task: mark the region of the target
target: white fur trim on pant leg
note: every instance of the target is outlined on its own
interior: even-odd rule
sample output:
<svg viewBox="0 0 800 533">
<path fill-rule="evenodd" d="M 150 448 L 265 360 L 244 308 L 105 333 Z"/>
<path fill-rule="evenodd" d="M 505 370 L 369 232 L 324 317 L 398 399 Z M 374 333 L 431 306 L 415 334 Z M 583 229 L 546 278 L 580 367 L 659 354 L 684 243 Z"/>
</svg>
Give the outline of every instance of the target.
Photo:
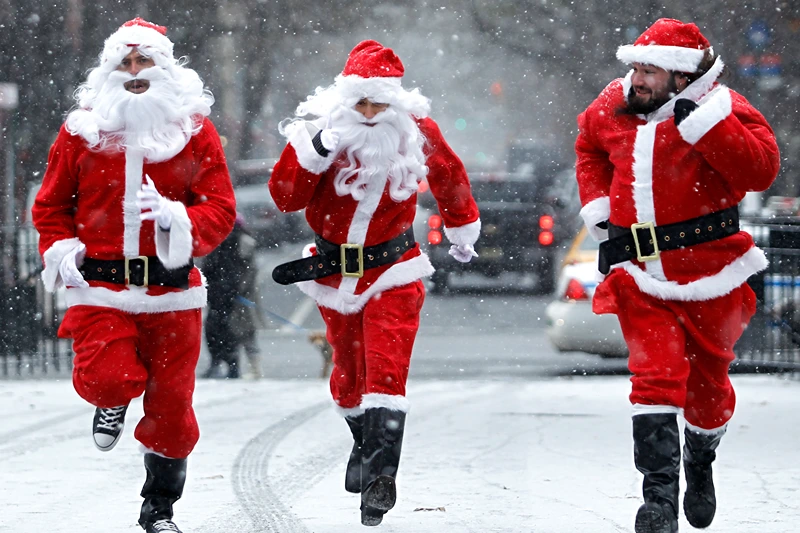
<svg viewBox="0 0 800 533">
<path fill-rule="evenodd" d="M 156 224 L 155 239 L 157 257 L 167 269 L 174 269 L 187 265 L 192 257 L 193 246 L 192 225 L 184 204 L 176 201 L 169 201 L 169 208 L 172 214 L 172 223 L 168 231 L 162 231 Z"/>
<path fill-rule="evenodd" d="M 477 241 L 480 235 L 481 223 L 480 218 L 474 222 L 457 227 L 445 227 L 444 230 L 446 236 L 449 242 L 456 245 L 472 245 Z"/>
<path fill-rule="evenodd" d="M 169 457 L 161 453 L 151 449 L 140 443 L 139 443 L 138 447 L 140 452 L 142 455 L 151 454 L 167 459 L 183 459 L 181 458 L 175 458 Z"/>
<path fill-rule="evenodd" d="M 374 393 L 363 395 L 360 407 L 364 410 L 372 408 L 387 408 L 391 410 L 399 411 L 407 413 L 409 411 L 410 405 L 409 401 L 403 396 Z"/>
<path fill-rule="evenodd" d="M 297 157 L 298 163 L 306 170 L 314 174 L 321 174 L 330 167 L 337 153 L 336 151 L 329 153 L 327 157 L 321 156 L 314 147 L 311 138 L 303 120 L 298 120 L 287 125 L 284 130 L 288 141 L 294 149 Z"/>
<path fill-rule="evenodd" d="M 716 91 L 714 95 L 704 102 L 696 109 L 684 120 L 679 124 L 678 129 L 683 139 L 688 143 L 694 145 L 716 125 L 726 119 L 732 113 L 732 103 L 730 91 L 726 86 Z"/>
<path fill-rule="evenodd" d="M 721 426 L 717 428 L 710 429 L 706 429 L 698 427 L 686 422 L 685 424 L 685 428 L 693 432 L 708 436 L 714 436 L 726 434 L 728 423 L 726 423 Z"/>
<path fill-rule="evenodd" d="M 44 268 L 41 275 L 45 289 L 49 292 L 53 292 L 64 285 L 59 273 L 60 264 L 64 257 L 81 244 L 81 241 L 77 238 L 70 238 L 54 242 L 45 252 L 43 256 Z"/>
<path fill-rule="evenodd" d="M 345 417 L 356 417 L 364 413 L 364 408 L 360 405 L 356 407 L 352 408 L 344 408 L 334 403 L 334 409 L 340 416 Z"/>
<path fill-rule="evenodd" d="M 589 234 L 595 241 L 603 241 L 608 239 L 608 230 L 597 227 L 597 223 L 608 221 L 610 216 L 610 198 L 607 196 L 603 196 L 589 202 L 581 209 L 580 213 Z"/>
<path fill-rule="evenodd" d="M 634 404 L 632 406 L 632 416 L 635 416 L 649 414 L 681 414 L 682 410 L 676 406 L 664 405 L 656 405 Z"/>
</svg>

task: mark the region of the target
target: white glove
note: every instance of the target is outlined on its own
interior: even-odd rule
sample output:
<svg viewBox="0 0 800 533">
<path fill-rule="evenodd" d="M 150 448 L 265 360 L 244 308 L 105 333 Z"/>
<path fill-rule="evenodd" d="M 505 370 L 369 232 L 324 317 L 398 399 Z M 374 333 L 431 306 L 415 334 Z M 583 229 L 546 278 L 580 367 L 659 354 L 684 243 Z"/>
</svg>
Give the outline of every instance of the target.
<svg viewBox="0 0 800 533">
<path fill-rule="evenodd" d="M 449 251 L 449 255 L 453 256 L 457 261 L 464 263 L 470 262 L 473 257 L 478 257 L 478 255 L 474 249 L 473 245 L 469 244 L 465 244 L 461 245 L 452 245 Z"/>
<path fill-rule="evenodd" d="M 79 264 L 82 264 L 86 253 L 86 247 L 82 242 L 63 257 L 59 265 L 59 273 L 65 286 L 72 287 L 88 288 L 89 286 L 78 269 Z"/>
<path fill-rule="evenodd" d="M 136 204 L 142 211 L 140 214 L 140 220 L 154 220 L 162 230 L 169 230 L 172 220 L 172 213 L 169 207 L 170 201 L 163 197 L 157 190 L 152 180 L 149 175 L 145 175 L 147 183 L 143 184 L 141 190 L 137 192 L 137 200 Z"/>
<path fill-rule="evenodd" d="M 328 129 L 322 129 L 320 136 L 320 140 L 323 144 L 324 148 L 331 152 L 335 151 L 338 145 L 340 137 L 338 133 L 332 130 Z"/>
</svg>

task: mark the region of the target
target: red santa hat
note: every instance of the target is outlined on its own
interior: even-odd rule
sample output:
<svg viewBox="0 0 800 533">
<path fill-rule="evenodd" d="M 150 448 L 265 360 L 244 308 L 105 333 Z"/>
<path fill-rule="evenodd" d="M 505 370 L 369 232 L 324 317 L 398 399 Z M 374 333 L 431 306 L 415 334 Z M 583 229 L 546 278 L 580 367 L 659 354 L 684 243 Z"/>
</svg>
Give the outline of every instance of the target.
<svg viewBox="0 0 800 533">
<path fill-rule="evenodd" d="M 639 63 L 655 66 L 671 71 L 691 73 L 696 71 L 707 49 L 713 54 L 713 49 L 698 27 L 691 23 L 687 24 L 675 19 L 663 18 L 658 20 L 650 27 L 631 45 L 620 46 L 617 52 L 617 58 L 626 64 Z"/>
<path fill-rule="evenodd" d="M 356 45 L 350 53 L 342 72 L 336 79 L 336 85 L 343 97 L 357 100 L 363 98 L 368 98 L 377 103 L 385 103 L 394 104 L 407 93 L 401 86 L 401 79 L 404 73 L 404 67 L 401 61 L 394 51 L 373 40 L 365 40 Z"/>
<path fill-rule="evenodd" d="M 151 57 L 158 63 L 160 56 L 165 59 L 173 59 L 173 44 L 166 35 L 167 27 L 157 25 L 137 17 L 121 25 L 119 29 L 106 39 L 101 57 L 101 63 L 109 61 L 116 65 L 129 53 L 135 48 L 142 54 Z"/>
</svg>

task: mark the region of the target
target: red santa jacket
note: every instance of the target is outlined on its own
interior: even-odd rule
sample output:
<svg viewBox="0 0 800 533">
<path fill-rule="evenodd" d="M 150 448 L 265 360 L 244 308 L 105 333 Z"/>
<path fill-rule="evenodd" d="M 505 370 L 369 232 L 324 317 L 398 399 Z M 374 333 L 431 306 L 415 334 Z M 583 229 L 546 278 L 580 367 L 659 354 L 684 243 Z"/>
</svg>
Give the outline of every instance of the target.
<svg viewBox="0 0 800 533">
<path fill-rule="evenodd" d="M 89 149 L 84 139 L 69 133 L 63 125 L 50 151 L 48 165 L 32 211 L 34 224 L 40 235 L 39 247 L 44 263 L 43 278 L 47 289 L 52 291 L 62 285 L 58 268 L 63 257 L 82 242 L 86 247 L 86 257 L 104 260 L 117 260 L 141 256 L 157 256 L 167 268 L 177 268 L 188 264 L 191 258 L 206 255 L 218 245 L 232 229 L 235 218 L 234 194 L 218 134 L 210 120 L 205 119 L 201 129 L 176 156 L 162 162 L 146 162 L 141 153 L 129 152 L 98 153 Z M 205 282 L 196 266 L 191 272 L 189 290 L 155 286 L 142 288 L 89 280 L 90 288 L 68 288 L 66 294 L 67 305 L 91 305 L 111 307 L 135 313 L 172 311 L 203 307 L 206 301 Z M 153 221 L 141 221 L 135 201 L 146 174 L 150 176 L 160 194 L 169 200 L 173 218 L 169 231 L 156 231 Z"/>
<path fill-rule="evenodd" d="M 289 141 L 273 171 L 268 186 L 279 209 L 285 212 L 305 210 L 306 219 L 314 232 L 329 241 L 338 244 L 349 243 L 370 246 L 391 240 L 411 227 L 416 213 L 416 194 L 399 203 L 390 197 L 387 182 L 377 197 L 369 194 L 359 202 L 349 196 L 338 196 L 333 181 L 343 163 L 334 153 L 322 158 L 313 147 L 310 135 L 305 127 L 295 127 L 287 132 Z M 416 121 L 426 141 L 425 152 L 428 171 L 427 179 L 444 221 L 446 235 L 452 244 L 475 244 L 480 232 L 479 214 L 463 164 L 447 144 L 435 122 L 430 117 Z M 339 274 L 297 284 L 319 304 L 346 314 L 357 312 L 374 295 L 389 288 L 410 283 L 434 272 L 428 257 L 416 246 L 405 253 L 397 263 L 366 270 L 362 278 L 344 278 Z"/>
<path fill-rule="evenodd" d="M 779 169 L 779 154 L 774 134 L 764 117 L 739 94 L 716 82 L 723 64 L 718 60 L 712 69 L 663 106 L 646 117 L 619 114 L 631 85 L 630 76 L 613 81 L 578 118 L 579 132 L 576 143 L 577 163 L 576 168 L 584 222 L 595 238 L 601 238 L 596 223 L 607 220 L 620 227 L 648 221 L 663 225 L 687 220 L 739 204 L 747 191 L 763 191 L 771 185 Z M 642 292 L 668 300 L 706 300 L 726 294 L 746 281 L 749 276 L 767 267 L 764 253 L 755 247 L 751 235 L 742 231 L 722 239 L 663 253 L 659 260 L 641 263 L 636 260 L 616 265 L 632 275 Z M 690 99 L 700 105 L 678 127 L 673 120 L 674 102 L 682 98 Z"/>
</svg>

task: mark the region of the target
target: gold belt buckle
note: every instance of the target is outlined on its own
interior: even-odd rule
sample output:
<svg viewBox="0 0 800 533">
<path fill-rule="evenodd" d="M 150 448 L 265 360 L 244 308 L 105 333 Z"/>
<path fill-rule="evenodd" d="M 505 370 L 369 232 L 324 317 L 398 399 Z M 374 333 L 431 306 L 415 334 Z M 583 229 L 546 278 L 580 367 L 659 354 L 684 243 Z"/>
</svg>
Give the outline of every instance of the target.
<svg viewBox="0 0 800 533">
<path fill-rule="evenodd" d="M 345 243 L 340 246 L 341 273 L 343 277 L 347 277 L 362 278 L 364 270 L 363 253 L 363 245 L 359 244 L 353 244 Z M 358 271 L 347 271 L 346 250 L 355 248 L 358 252 L 357 260 L 358 266 Z"/>
<path fill-rule="evenodd" d="M 141 259 L 144 263 L 144 267 L 143 282 L 142 287 L 147 287 L 149 279 L 149 258 L 146 256 L 139 256 L 131 259 L 125 256 L 124 262 L 124 266 L 125 284 L 130 286 L 130 275 L 129 260 L 137 260 Z"/>
<path fill-rule="evenodd" d="M 658 260 L 660 256 L 660 252 L 657 243 L 654 222 L 647 222 L 643 223 L 635 223 L 630 226 L 633 236 L 637 254 L 637 260 L 642 262 Z M 637 233 L 637 229 L 649 229 L 654 250 L 654 253 L 649 255 L 644 256 L 642 255 Z"/>
</svg>

